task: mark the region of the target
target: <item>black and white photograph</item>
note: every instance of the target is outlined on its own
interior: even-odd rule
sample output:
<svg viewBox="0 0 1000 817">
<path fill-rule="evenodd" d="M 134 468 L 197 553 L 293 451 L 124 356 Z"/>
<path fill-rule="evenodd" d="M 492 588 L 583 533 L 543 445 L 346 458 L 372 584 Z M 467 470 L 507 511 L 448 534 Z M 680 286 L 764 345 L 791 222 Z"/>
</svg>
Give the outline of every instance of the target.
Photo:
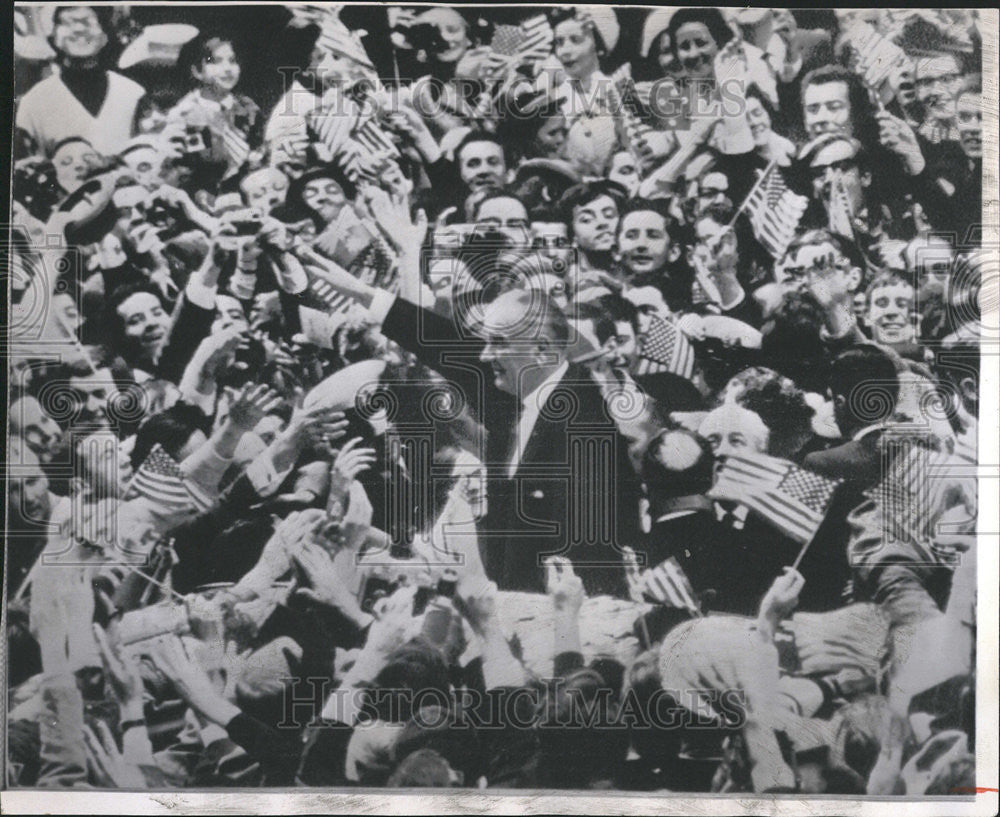
<svg viewBox="0 0 1000 817">
<path fill-rule="evenodd" d="M 3 225 L 5 444 L 3 813 L 129 813 L 996 814 L 1000 437 L 997 12 L 996 8 L 779 8 L 636 5 L 114 2 L 94 5 L 16 4 L 9 9 L 7 216 Z"/>
</svg>

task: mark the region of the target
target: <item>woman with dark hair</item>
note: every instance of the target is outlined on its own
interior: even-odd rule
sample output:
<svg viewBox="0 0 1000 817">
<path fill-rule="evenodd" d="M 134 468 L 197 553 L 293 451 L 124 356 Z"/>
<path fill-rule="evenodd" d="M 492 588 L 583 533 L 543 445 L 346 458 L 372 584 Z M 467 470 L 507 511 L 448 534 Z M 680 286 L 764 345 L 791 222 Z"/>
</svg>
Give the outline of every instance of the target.
<svg viewBox="0 0 1000 817">
<path fill-rule="evenodd" d="M 675 127 L 685 131 L 684 123 L 694 119 L 690 108 L 696 104 L 721 111 L 722 116 L 708 143 L 727 154 L 742 154 L 752 149 L 753 143 L 741 109 L 734 115 L 731 111 L 734 102 L 745 99 L 746 88 L 753 84 L 774 104 L 778 102 L 776 78 L 761 49 L 738 38 L 717 8 L 684 8 L 671 17 L 666 32 L 676 68 L 673 95 L 684 107 Z M 657 90 L 656 98 L 666 98 L 665 89 Z"/>
<path fill-rule="evenodd" d="M 57 71 L 36 85 L 19 101 L 16 120 L 22 154 L 41 153 L 50 155 L 54 145 L 68 137 L 83 137 L 89 140 L 97 152 L 108 155 L 118 152 L 134 132 L 137 107 L 146 91 L 142 86 L 114 71 L 106 70 L 105 62 L 110 40 L 110 26 L 106 10 L 85 6 L 56 6 L 52 14 L 48 41 L 56 56 Z"/>
<path fill-rule="evenodd" d="M 509 113 L 498 120 L 497 136 L 509 149 L 515 161 L 535 159 L 563 159 L 568 126 L 559 102 L 545 94 L 532 92 L 519 96 L 508 104 Z"/>
<path fill-rule="evenodd" d="M 763 92 L 755 85 L 750 85 L 746 91 L 746 118 L 754 143 L 754 152 L 766 162 L 776 161 L 779 167 L 787 167 L 791 165 L 796 153 L 796 147 L 794 143 L 774 131 L 772 126 L 776 118 L 776 108 Z"/>
<path fill-rule="evenodd" d="M 260 146 L 263 124 L 260 109 L 250 98 L 234 91 L 241 77 L 241 65 L 232 40 L 226 37 L 211 35 L 199 35 L 183 47 L 178 61 L 184 80 L 196 86 L 172 108 L 167 117 L 168 124 L 175 123 L 186 129 L 208 128 L 211 132 L 210 159 L 225 166 L 225 176 L 230 176 L 237 172 L 247 159 L 249 148 Z"/>
<path fill-rule="evenodd" d="M 683 80 L 700 79 L 715 79 L 715 57 L 735 35 L 727 24 L 721 12 L 714 8 L 686 8 L 678 11 L 671 19 L 667 27 L 671 50 L 679 68 L 678 77 Z"/>
</svg>

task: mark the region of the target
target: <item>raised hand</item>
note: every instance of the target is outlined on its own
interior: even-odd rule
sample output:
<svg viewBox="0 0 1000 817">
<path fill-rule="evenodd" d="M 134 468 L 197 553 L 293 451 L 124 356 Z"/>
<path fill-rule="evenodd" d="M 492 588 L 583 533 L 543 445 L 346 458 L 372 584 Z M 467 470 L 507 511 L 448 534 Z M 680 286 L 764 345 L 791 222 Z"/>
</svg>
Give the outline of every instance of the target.
<svg viewBox="0 0 1000 817">
<path fill-rule="evenodd" d="M 294 465 L 300 453 L 308 446 L 326 445 L 344 436 L 348 424 L 343 412 L 338 409 L 316 405 L 309 409 L 296 408 L 288 425 L 275 439 L 269 448 L 269 455 L 276 472 L 281 473 Z"/>
<path fill-rule="evenodd" d="M 575 573 L 569 560 L 564 557 L 555 556 L 545 559 L 547 592 L 552 600 L 554 612 L 577 617 L 586 597 L 581 579 Z"/>
<path fill-rule="evenodd" d="M 762 600 L 759 615 L 759 619 L 768 623 L 773 631 L 781 621 L 789 616 L 797 604 L 805 579 L 798 571 L 791 567 L 785 567 L 782 575 L 776 578 Z"/>
<path fill-rule="evenodd" d="M 222 725 L 227 724 L 239 712 L 238 708 L 228 702 L 216 688 L 206 670 L 189 657 L 182 642 L 176 635 L 155 638 L 148 647 L 147 653 L 155 668 L 172 683 L 177 692 L 190 706 L 209 720 Z"/>
<path fill-rule="evenodd" d="M 198 369 L 198 381 L 203 384 L 214 383 L 224 368 L 230 364 L 240 342 L 246 340 L 246 332 L 240 326 L 231 326 L 226 329 L 208 336 L 199 345 L 193 356 L 189 365 Z"/>
<path fill-rule="evenodd" d="M 84 725 L 83 734 L 88 766 L 92 775 L 103 785 L 109 787 L 131 789 L 147 789 L 149 783 L 139 766 L 128 760 L 118 748 L 113 735 L 105 722 L 97 719 L 95 727 Z"/>
<path fill-rule="evenodd" d="M 879 137 L 883 146 L 900 156 L 906 166 L 908 172 L 912 175 L 917 175 L 923 171 L 926 163 L 915 133 L 912 127 L 904 121 L 882 109 L 875 115 L 879 126 Z"/>
<path fill-rule="evenodd" d="M 228 422 L 237 428 L 246 432 L 251 431 L 260 421 L 263 417 L 279 408 L 282 402 L 281 396 L 265 385 L 248 383 L 238 391 L 230 390 L 231 399 L 228 416 Z"/>
<path fill-rule="evenodd" d="M 356 581 L 358 573 L 353 553 L 345 549 L 333 557 L 321 547 L 311 546 L 302 549 L 294 555 L 294 560 L 310 587 L 300 587 L 295 594 L 318 604 L 335 608 L 362 628 L 371 620 L 361 609 L 357 598 L 352 589 Z"/>
<path fill-rule="evenodd" d="M 361 447 L 362 438 L 356 437 L 346 443 L 339 451 L 331 467 L 331 475 L 330 498 L 331 502 L 342 502 L 347 496 L 351 486 L 359 474 L 371 467 L 376 462 L 376 453 L 373 448 Z"/>
<path fill-rule="evenodd" d="M 373 508 L 365 490 L 361 484 L 355 481 L 349 486 L 349 498 L 347 510 L 341 523 L 344 545 L 348 551 L 356 553 L 360 551 L 371 525 L 373 514 Z"/>
<path fill-rule="evenodd" d="M 363 187 L 361 195 L 365 205 L 385 236 L 401 251 L 413 252 L 419 249 L 425 238 L 428 224 L 426 215 L 422 209 L 411 219 L 408 200 L 402 199 L 395 199 L 378 186 L 368 184 Z"/>
</svg>

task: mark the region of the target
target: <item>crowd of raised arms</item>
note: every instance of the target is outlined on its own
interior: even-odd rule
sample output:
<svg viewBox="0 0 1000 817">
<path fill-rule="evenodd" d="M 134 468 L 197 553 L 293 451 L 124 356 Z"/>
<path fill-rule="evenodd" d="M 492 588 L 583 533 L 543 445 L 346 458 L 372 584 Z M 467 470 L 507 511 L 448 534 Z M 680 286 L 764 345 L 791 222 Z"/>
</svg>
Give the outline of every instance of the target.
<svg viewBox="0 0 1000 817">
<path fill-rule="evenodd" d="M 7 781 L 10 786 L 114 788 L 344 786 L 966 795 L 974 785 L 976 488 L 982 197 L 981 31 L 975 11 L 568 7 L 167 6 L 17 8 L 7 526 Z"/>
</svg>

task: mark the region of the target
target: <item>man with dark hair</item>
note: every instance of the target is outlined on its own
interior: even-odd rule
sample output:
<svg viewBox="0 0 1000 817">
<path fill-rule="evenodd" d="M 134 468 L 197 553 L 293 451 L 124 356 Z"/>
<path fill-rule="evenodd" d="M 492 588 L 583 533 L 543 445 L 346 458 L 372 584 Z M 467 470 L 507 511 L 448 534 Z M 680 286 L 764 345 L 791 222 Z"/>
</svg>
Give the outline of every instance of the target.
<svg viewBox="0 0 1000 817">
<path fill-rule="evenodd" d="M 507 179 L 508 166 L 505 148 L 498 138 L 484 131 L 474 131 L 467 134 L 454 150 L 455 161 L 461 182 L 469 193 L 473 193 L 503 186 Z"/>
<path fill-rule="evenodd" d="M 630 199 L 622 212 L 618 225 L 617 254 L 627 280 L 632 281 L 638 276 L 653 277 L 657 279 L 671 309 L 677 311 L 690 304 L 692 295 L 691 286 L 693 278 L 689 269 L 682 263 L 683 245 L 678 229 L 668 211 L 665 200 Z"/>
<path fill-rule="evenodd" d="M 864 127 L 868 106 L 864 88 L 853 73 L 839 65 L 828 65 L 810 71 L 801 81 L 803 128 L 807 137 L 811 139 L 826 133 L 836 133 L 855 138 L 864 138 Z"/>
<path fill-rule="evenodd" d="M 715 542 L 721 532 L 712 502 L 703 495 L 712 487 L 714 460 L 710 446 L 706 441 L 686 429 L 668 426 L 651 439 L 642 458 L 641 477 L 647 489 L 651 527 L 644 548 L 647 567 L 654 567 L 671 556 L 675 557 L 699 591 L 713 585 L 706 574 L 713 571 L 714 559 L 707 558 L 703 549 Z"/>
<path fill-rule="evenodd" d="M 844 480 L 848 486 L 860 491 L 874 487 L 882 477 L 882 459 L 881 442 L 886 422 L 892 417 L 899 396 L 900 384 L 897 366 L 890 354 L 874 345 L 862 345 L 844 352 L 834 360 L 829 373 L 829 387 L 834 406 L 835 418 L 845 442 L 830 449 L 809 454 L 803 463 L 806 468 L 827 477 Z"/>
</svg>

